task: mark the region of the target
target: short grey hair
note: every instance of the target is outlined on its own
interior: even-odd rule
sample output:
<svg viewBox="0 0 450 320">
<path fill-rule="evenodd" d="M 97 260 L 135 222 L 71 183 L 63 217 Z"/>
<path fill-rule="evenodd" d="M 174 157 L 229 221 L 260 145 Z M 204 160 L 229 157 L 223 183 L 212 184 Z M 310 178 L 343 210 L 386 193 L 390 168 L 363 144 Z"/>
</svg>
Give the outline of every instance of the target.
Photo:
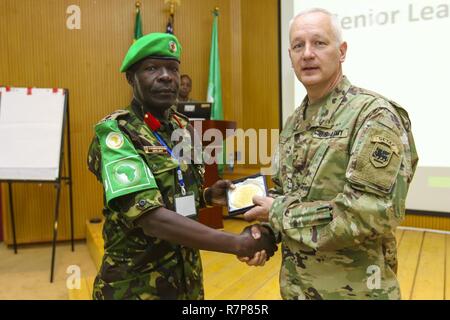
<svg viewBox="0 0 450 320">
<path fill-rule="evenodd" d="M 327 10 L 322 8 L 311 8 L 303 11 L 299 13 L 293 18 L 291 20 L 289 23 L 289 34 L 290 34 L 292 27 L 293 23 L 300 17 L 309 14 L 319 12 L 324 14 L 330 17 L 331 23 L 331 25 L 337 41 L 337 43 L 338 47 L 343 41 L 342 33 L 342 29 L 340 24 L 337 18 L 337 15 L 333 14 Z"/>
</svg>

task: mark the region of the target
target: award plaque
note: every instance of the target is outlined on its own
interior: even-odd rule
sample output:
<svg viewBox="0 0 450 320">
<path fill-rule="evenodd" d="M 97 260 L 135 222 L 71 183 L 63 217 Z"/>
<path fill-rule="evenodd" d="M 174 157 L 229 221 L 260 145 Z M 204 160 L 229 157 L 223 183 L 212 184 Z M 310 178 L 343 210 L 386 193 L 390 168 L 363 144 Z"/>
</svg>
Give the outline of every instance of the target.
<svg viewBox="0 0 450 320">
<path fill-rule="evenodd" d="M 232 216 L 244 213 L 250 209 L 255 206 L 251 198 L 256 195 L 263 196 L 267 196 L 267 187 L 265 177 L 262 175 L 258 174 L 256 175 L 250 176 L 240 179 L 232 181 L 235 186 L 235 189 L 229 189 L 227 193 L 227 199 L 228 215 Z"/>
</svg>

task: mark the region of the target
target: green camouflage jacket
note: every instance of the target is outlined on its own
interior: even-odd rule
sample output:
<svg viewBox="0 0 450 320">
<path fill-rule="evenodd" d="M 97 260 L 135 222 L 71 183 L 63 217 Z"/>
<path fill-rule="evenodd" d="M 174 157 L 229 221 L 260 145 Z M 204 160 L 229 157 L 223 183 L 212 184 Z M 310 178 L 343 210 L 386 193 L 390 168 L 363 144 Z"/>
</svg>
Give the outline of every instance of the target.
<svg viewBox="0 0 450 320">
<path fill-rule="evenodd" d="M 337 87 L 326 97 L 320 101 L 320 108 L 310 122 L 304 121 L 304 113 L 308 103 L 307 98 L 287 121 L 280 137 L 278 156 L 274 163 L 275 200 L 270 210 L 269 217 L 270 227 L 281 237 L 283 261 L 280 276 L 281 295 L 285 299 L 400 299 L 400 290 L 396 275 L 397 268 L 395 230 L 404 217 L 407 191 L 415 171 L 418 159 L 407 113 L 397 104 L 375 93 L 355 87 L 344 77 Z"/>
<path fill-rule="evenodd" d="M 158 207 L 165 207 L 174 211 L 174 195 L 181 193 L 176 175 L 177 161 L 173 160 L 157 140 L 143 120 L 143 111 L 137 103 L 133 102 L 127 109 L 116 111 L 99 122 L 96 127 L 96 134 L 89 149 L 88 162 L 89 168 L 104 186 L 104 211 L 105 221 L 103 232 L 105 252 L 99 272 L 95 280 L 93 295 L 94 299 L 204 299 L 201 261 L 199 251 L 145 235 L 142 229 L 135 225 L 135 220 L 143 214 Z M 123 141 L 129 142 L 129 148 L 134 149 L 138 162 L 145 163 L 144 170 L 150 178 L 149 183 L 140 188 L 131 189 L 132 193 L 121 192 L 119 196 L 111 196 L 111 187 L 105 175 L 114 173 L 105 171 L 105 165 L 111 165 L 102 163 L 102 153 L 105 158 L 105 150 L 109 147 L 120 151 Z M 195 194 L 197 208 L 203 205 L 201 196 L 204 171 L 203 165 L 187 164 L 181 166 L 186 189 Z M 168 122 L 162 124 L 158 132 L 172 149 L 171 134 L 176 129 L 189 126 L 187 118 L 171 109 Z M 136 172 L 128 171 L 131 157 L 127 154 L 116 153 L 122 158 L 112 164 L 125 164 L 115 172 L 118 178 L 127 181 L 136 177 Z M 106 141 L 102 146 L 99 140 Z"/>
</svg>

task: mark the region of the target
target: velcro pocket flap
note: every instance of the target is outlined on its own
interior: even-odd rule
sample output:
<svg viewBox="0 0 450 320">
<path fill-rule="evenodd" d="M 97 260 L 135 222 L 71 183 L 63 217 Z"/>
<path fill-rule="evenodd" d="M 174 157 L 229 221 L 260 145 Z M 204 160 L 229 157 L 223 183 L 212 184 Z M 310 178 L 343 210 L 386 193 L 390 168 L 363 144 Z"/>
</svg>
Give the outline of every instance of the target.
<svg viewBox="0 0 450 320">
<path fill-rule="evenodd" d="M 322 206 L 317 206 L 317 205 L 309 207 L 299 206 L 298 208 L 294 208 L 290 209 L 289 214 L 283 218 L 283 226 L 285 230 L 296 228 L 302 228 L 309 227 L 331 223 L 332 219 L 332 206 L 327 204 L 326 204 Z"/>
</svg>

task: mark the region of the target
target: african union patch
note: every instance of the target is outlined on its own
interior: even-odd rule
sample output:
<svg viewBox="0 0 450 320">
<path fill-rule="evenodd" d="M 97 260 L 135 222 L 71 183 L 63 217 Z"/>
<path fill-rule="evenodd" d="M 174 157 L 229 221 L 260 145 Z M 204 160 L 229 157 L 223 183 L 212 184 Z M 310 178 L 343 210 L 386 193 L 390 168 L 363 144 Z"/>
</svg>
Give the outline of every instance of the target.
<svg viewBox="0 0 450 320">
<path fill-rule="evenodd" d="M 389 163 L 392 157 L 392 153 L 393 153 L 390 146 L 380 143 L 376 143 L 370 155 L 370 160 L 373 165 L 377 168 L 379 168 L 386 167 Z"/>
<path fill-rule="evenodd" d="M 141 187 L 154 187 L 154 177 L 139 155 L 127 157 L 105 164 L 106 179 L 108 183 L 108 191 L 113 195 L 120 192 Z"/>
<path fill-rule="evenodd" d="M 99 140 L 102 159 L 102 176 L 104 183 L 105 197 L 109 206 L 111 200 L 124 195 L 154 188 L 157 188 L 157 184 L 153 175 L 141 156 L 137 152 L 128 137 L 122 133 L 116 120 L 107 120 L 107 121 L 97 124 L 95 128 L 96 134 Z"/>
<path fill-rule="evenodd" d="M 105 141 L 107 146 L 112 149 L 118 149 L 123 146 L 124 140 L 122 134 L 116 132 L 112 132 L 108 134 Z"/>
</svg>

